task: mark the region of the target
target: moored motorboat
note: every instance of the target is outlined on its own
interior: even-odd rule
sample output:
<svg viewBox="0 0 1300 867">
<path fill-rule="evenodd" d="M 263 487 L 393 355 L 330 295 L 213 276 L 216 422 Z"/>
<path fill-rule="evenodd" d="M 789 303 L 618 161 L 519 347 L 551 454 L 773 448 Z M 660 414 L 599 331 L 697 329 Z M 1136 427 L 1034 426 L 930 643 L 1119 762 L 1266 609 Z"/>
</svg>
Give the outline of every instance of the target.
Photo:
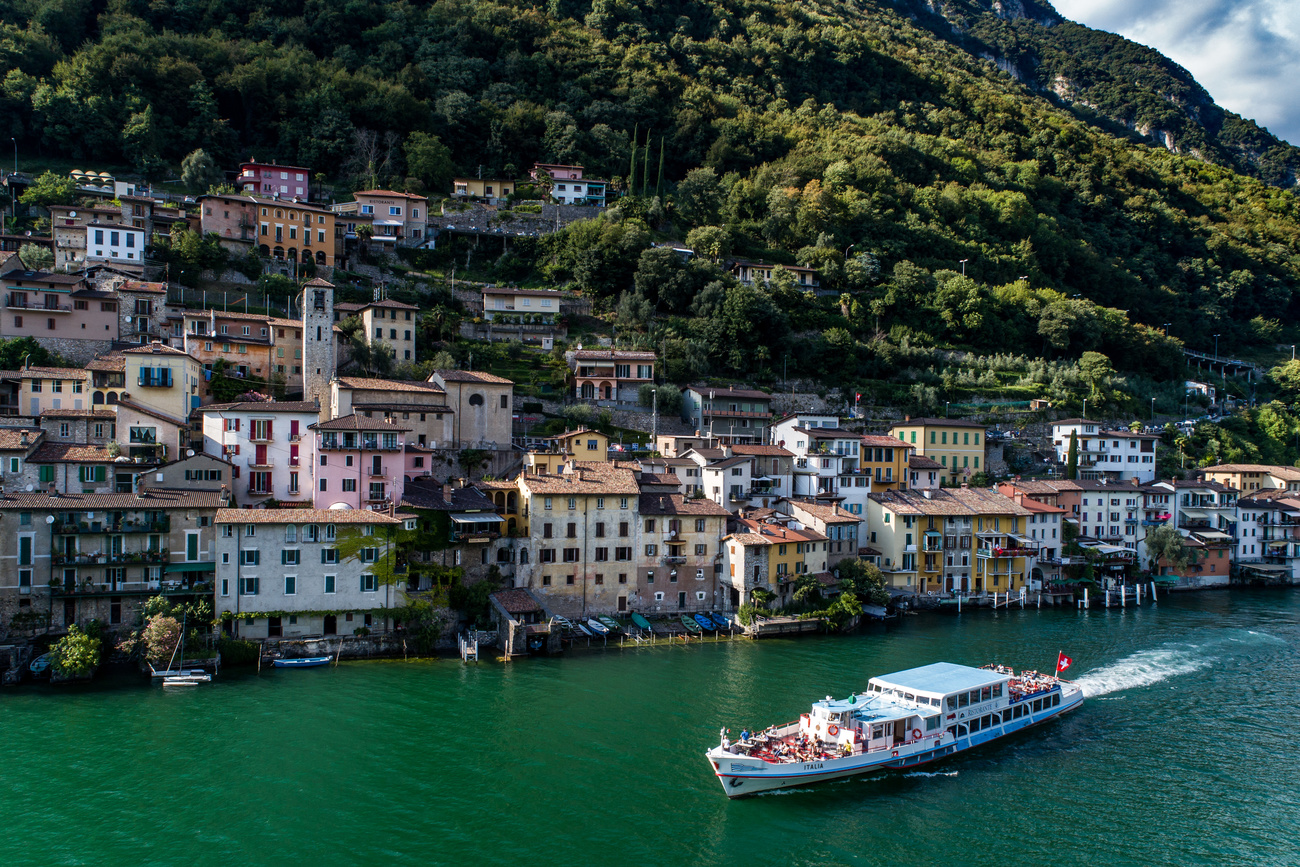
<svg viewBox="0 0 1300 867">
<path fill-rule="evenodd" d="M 331 659 L 329 656 L 320 656 L 316 657 L 312 657 L 288 659 L 283 658 L 273 660 L 274 667 L 281 668 L 307 668 L 324 666 L 330 663 Z"/>
<path fill-rule="evenodd" d="M 914 767 L 981 745 L 1054 718 L 1080 706 L 1084 698 L 1080 686 L 1055 676 L 1026 671 L 1018 674 L 1005 667 L 977 668 L 949 663 L 937 663 L 870 679 L 866 691 L 837 701 L 828 696 L 794 722 L 769 728 L 732 744 L 723 729 L 720 744 L 705 754 L 729 798 L 861 774 L 881 769 Z M 1058 672 L 1071 663 L 1064 657 Z"/>
</svg>

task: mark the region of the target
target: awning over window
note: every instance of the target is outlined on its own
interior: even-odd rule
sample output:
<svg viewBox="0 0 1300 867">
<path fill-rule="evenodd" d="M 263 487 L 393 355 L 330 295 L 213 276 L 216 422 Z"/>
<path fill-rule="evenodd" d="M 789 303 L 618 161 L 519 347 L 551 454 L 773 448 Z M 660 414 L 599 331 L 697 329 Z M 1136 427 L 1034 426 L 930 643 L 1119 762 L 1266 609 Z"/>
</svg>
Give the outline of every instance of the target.
<svg viewBox="0 0 1300 867">
<path fill-rule="evenodd" d="M 499 523 L 505 520 L 503 517 L 494 513 L 454 513 L 450 516 L 453 523 L 466 524 Z"/>
<path fill-rule="evenodd" d="M 215 571 L 216 562 L 193 562 L 189 563 L 174 563 L 166 565 L 164 572 L 171 573 L 196 572 Z"/>
</svg>

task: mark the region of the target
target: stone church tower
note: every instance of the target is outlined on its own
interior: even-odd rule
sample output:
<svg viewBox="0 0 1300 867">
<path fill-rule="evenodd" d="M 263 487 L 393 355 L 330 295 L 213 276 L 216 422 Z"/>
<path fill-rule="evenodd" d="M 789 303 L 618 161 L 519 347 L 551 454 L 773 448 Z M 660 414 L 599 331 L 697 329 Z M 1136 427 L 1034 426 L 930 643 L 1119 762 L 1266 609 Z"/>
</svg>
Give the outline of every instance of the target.
<svg viewBox="0 0 1300 867">
<path fill-rule="evenodd" d="M 330 384 L 336 372 L 336 344 L 334 334 L 334 285 L 320 278 L 315 278 L 304 285 L 301 301 L 303 332 L 303 400 L 317 400 L 324 419 L 328 416 L 330 404 Z"/>
</svg>

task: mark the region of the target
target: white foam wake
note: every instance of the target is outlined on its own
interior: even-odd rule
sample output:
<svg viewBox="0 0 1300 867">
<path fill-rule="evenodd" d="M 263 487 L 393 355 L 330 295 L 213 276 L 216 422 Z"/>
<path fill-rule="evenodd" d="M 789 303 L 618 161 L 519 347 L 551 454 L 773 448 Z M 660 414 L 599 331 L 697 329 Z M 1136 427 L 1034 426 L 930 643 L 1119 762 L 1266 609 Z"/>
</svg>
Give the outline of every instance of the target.
<svg viewBox="0 0 1300 867">
<path fill-rule="evenodd" d="M 1214 657 L 1200 654 L 1195 648 L 1187 649 L 1160 648 L 1140 651 L 1102 668 L 1079 677 L 1075 682 L 1081 686 L 1086 697 L 1094 697 L 1114 692 L 1148 686 L 1173 677 L 1194 672 L 1211 664 Z"/>
</svg>

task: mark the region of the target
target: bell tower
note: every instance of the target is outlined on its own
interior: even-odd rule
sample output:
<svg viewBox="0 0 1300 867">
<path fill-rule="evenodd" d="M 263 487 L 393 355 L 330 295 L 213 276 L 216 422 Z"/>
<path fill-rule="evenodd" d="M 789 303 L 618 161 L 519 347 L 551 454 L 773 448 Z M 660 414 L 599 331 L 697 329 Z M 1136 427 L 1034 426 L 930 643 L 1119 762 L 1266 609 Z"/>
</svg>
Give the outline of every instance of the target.
<svg viewBox="0 0 1300 867">
<path fill-rule="evenodd" d="M 330 404 L 330 384 L 336 373 L 336 345 L 333 331 L 334 323 L 334 285 L 320 278 L 315 278 L 304 284 L 301 299 L 303 334 L 303 400 L 317 400 L 323 419 L 328 416 Z"/>
</svg>

